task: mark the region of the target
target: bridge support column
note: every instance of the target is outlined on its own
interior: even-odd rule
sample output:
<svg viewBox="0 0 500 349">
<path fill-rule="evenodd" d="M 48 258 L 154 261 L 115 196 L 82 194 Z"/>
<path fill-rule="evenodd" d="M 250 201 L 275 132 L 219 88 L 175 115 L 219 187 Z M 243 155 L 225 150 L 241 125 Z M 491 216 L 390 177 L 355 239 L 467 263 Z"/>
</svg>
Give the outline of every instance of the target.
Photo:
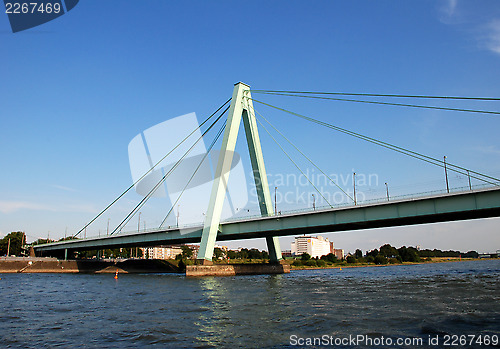
<svg viewBox="0 0 500 349">
<path fill-rule="evenodd" d="M 235 85 L 228 116 L 219 159 L 217 166 L 202 236 L 198 259 L 198 264 L 211 264 L 216 238 L 219 228 L 221 213 L 226 194 L 228 180 L 240 124 L 243 116 L 245 130 L 259 202 L 260 209 L 262 216 L 269 216 L 274 214 L 271 199 L 257 127 L 249 86 L 240 82 Z M 277 262 L 282 259 L 278 237 L 266 237 L 271 262 Z"/>
</svg>

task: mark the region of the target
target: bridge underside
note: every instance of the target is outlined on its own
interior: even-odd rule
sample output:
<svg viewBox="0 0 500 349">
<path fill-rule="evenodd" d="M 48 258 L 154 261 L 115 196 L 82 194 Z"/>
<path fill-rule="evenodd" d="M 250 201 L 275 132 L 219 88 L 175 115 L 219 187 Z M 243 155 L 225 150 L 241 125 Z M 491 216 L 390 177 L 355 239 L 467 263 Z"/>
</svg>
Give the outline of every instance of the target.
<svg viewBox="0 0 500 349">
<path fill-rule="evenodd" d="M 217 237 L 218 241 L 260 238 L 265 237 L 347 231 L 452 221 L 475 219 L 500 216 L 500 189 L 495 188 L 478 191 L 458 193 L 445 195 L 372 204 L 322 210 L 249 219 L 233 222 L 221 223 Z M 61 242 L 35 246 L 35 250 L 39 254 L 47 255 L 60 253 L 65 250 L 69 251 L 90 250 L 138 246 L 143 247 L 187 243 L 199 243 L 201 239 L 203 226 L 189 228 L 176 228 L 145 232 Z"/>
</svg>

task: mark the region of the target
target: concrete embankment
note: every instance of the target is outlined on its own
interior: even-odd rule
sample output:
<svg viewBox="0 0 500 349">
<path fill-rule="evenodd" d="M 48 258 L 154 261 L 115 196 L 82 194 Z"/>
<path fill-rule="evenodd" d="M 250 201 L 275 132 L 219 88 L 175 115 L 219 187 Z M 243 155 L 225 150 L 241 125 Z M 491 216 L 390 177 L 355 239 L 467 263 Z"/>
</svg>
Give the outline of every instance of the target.
<svg viewBox="0 0 500 349">
<path fill-rule="evenodd" d="M 129 259 L 125 260 L 59 260 L 55 258 L 15 257 L 0 257 L 0 273 L 88 273 L 92 274 L 109 273 L 175 273 L 184 272 L 174 264 L 168 261 L 162 260 Z M 194 277 L 205 276 L 223 276 L 242 275 L 275 274 L 290 273 L 290 265 L 286 264 L 218 264 L 214 265 L 194 265 L 186 266 L 186 276 Z"/>
<path fill-rule="evenodd" d="M 190 277 L 213 276 L 223 276 L 246 275 L 271 274 L 277 274 L 290 273 L 290 265 L 286 264 L 217 264 L 215 265 L 194 265 L 186 266 L 186 276 Z"/>
<path fill-rule="evenodd" d="M 132 259 L 126 260 L 59 260 L 55 258 L 12 257 L 0 257 L 0 273 L 114 273 L 118 271 L 120 273 L 160 273 L 179 272 L 177 266 L 166 261 L 160 260 L 136 260 Z"/>
</svg>

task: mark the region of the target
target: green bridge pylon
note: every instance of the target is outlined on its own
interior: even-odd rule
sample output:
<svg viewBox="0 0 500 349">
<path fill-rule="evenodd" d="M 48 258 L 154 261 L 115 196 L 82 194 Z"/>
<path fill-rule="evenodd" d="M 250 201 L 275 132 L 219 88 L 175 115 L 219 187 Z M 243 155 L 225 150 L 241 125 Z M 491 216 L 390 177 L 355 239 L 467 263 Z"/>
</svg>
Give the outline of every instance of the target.
<svg viewBox="0 0 500 349">
<path fill-rule="evenodd" d="M 235 84 L 220 153 L 216 170 L 206 217 L 204 224 L 199 252 L 197 258 L 198 264 L 211 264 L 216 239 L 219 228 L 222 210 L 226 194 L 230 171 L 241 119 L 243 118 L 245 132 L 249 150 L 261 215 L 266 216 L 274 215 L 261 146 L 249 86 L 240 82 Z M 271 262 L 279 262 L 282 258 L 278 237 L 266 237 L 267 244 Z"/>
</svg>

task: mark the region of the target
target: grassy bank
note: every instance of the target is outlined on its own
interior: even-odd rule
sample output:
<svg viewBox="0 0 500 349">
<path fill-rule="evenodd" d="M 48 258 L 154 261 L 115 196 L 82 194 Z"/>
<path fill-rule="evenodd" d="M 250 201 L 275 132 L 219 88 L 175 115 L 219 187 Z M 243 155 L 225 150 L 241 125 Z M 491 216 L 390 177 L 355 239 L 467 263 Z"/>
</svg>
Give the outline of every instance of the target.
<svg viewBox="0 0 500 349">
<path fill-rule="evenodd" d="M 475 261 L 484 260 L 486 259 L 472 258 L 444 257 L 431 257 L 433 258 L 428 258 L 419 262 L 413 262 L 391 263 L 384 264 L 366 263 L 349 263 L 345 262 L 329 264 L 320 267 L 318 266 L 312 266 L 302 265 L 298 266 L 291 263 L 291 270 L 307 270 L 330 269 L 348 268 L 367 267 L 376 267 L 395 266 L 424 264 L 441 263 L 452 262 Z M 294 262 L 292 261 L 286 261 L 289 262 Z"/>
</svg>

